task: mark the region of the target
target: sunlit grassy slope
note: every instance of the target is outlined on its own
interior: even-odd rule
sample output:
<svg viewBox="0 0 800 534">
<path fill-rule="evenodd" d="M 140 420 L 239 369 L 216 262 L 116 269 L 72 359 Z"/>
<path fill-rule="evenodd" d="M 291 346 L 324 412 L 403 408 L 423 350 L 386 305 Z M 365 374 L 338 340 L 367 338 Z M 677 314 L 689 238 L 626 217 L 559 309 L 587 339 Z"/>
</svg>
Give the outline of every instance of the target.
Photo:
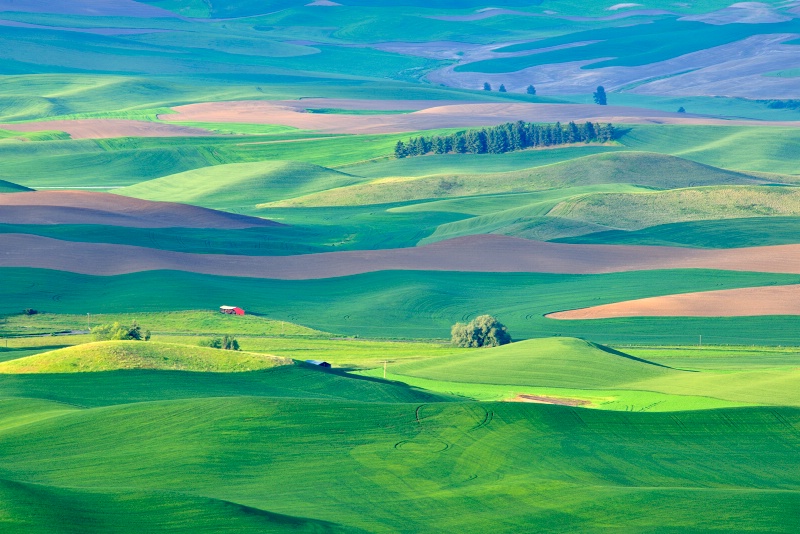
<svg viewBox="0 0 800 534">
<path fill-rule="evenodd" d="M 179 202 L 220 209 L 258 204 L 348 185 L 358 181 L 356 177 L 319 166 L 289 161 L 266 161 L 262 162 L 221 165 L 203 168 L 144 182 L 114 191 L 115 193 L 144 199 Z"/>
<path fill-rule="evenodd" d="M 393 365 L 392 373 L 439 380 L 501 385 L 542 386 L 595 389 L 612 388 L 628 382 L 682 373 L 644 360 L 640 360 L 582 340 L 571 338 L 547 338 L 514 343 L 500 347 L 469 351 L 452 357 Z"/>
<path fill-rule="evenodd" d="M 411 179 L 397 178 L 382 178 L 369 183 L 327 190 L 275 204 L 281 206 L 319 206 L 377 204 L 433 198 L 528 192 L 548 189 L 601 184 L 624 183 L 661 189 L 709 185 L 755 183 L 751 176 L 715 168 L 670 156 L 648 153 L 618 152 L 583 157 L 560 163 L 504 173 L 437 175 Z"/>
<path fill-rule="evenodd" d="M 63 521 L 74 520 L 82 511 L 107 505 L 117 514 L 92 524 L 95 532 L 110 524 L 120 531 L 137 531 L 138 521 L 122 526 L 120 518 L 143 506 L 138 519 L 171 526 L 182 511 L 184 530 L 213 529 L 222 513 L 232 518 L 229 526 L 267 530 L 278 521 L 303 521 L 269 515 L 260 511 L 319 521 L 371 532 L 438 528 L 468 532 L 518 532 L 532 526 L 554 532 L 588 531 L 606 523 L 610 514 L 619 522 L 639 530 L 663 529 L 692 530 L 707 519 L 718 529 L 736 530 L 745 525 L 759 530 L 788 532 L 795 516 L 798 482 L 795 457 L 799 416 L 797 409 L 741 409 L 659 414 L 638 414 L 507 403 L 425 403 L 397 404 L 241 397 L 194 399 L 124 405 L 78 411 L 0 432 L 0 453 L 6 480 L 25 479 L 25 484 L 5 483 L 5 494 L 17 505 L 6 508 L 3 518 L 15 530 L 47 530 L 48 515 L 19 517 L 19 509 L 36 509 L 55 500 L 64 504 Z M 470 513 L 479 504 L 492 514 Z M 203 499 L 205 513 L 195 513 Z M 157 507 L 151 491 L 161 496 Z"/>
<path fill-rule="evenodd" d="M 793 187 L 740 186 L 732 187 L 689 188 L 671 191 L 629 194 L 603 194 L 582 198 L 569 199 L 554 207 L 548 214 L 552 216 L 565 218 L 622 229 L 636 230 L 650 226 L 689 221 L 750 217 L 779 216 L 797 216 L 800 212 L 800 189 Z"/>
<path fill-rule="evenodd" d="M 219 372 L 240 372 L 266 369 L 278 366 L 291 364 L 291 360 L 274 356 L 193 346 L 150 342 L 120 341 L 104 341 L 76 346 L 0 363 L 0 373 L 15 374 L 40 373 L 64 373 L 110 371 L 124 369 L 160 369 L 186 371 Z"/>
</svg>

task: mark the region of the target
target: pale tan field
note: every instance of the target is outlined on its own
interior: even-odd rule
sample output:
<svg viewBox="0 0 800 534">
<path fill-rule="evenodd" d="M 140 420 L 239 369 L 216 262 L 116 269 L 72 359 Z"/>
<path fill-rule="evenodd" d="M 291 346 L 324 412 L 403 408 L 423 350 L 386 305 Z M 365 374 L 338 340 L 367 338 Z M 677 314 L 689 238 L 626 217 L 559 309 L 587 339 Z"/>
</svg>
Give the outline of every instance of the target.
<svg viewBox="0 0 800 534">
<path fill-rule="evenodd" d="M 196 103 L 173 108 L 176 113 L 160 115 L 160 120 L 182 122 L 247 123 L 275 124 L 328 133 L 370 134 L 407 132 L 429 129 L 486 126 L 521 120 L 532 122 L 587 121 L 606 123 L 685 124 L 735 125 L 746 124 L 789 126 L 800 123 L 753 121 L 735 121 L 628 107 L 573 104 L 482 103 L 456 103 L 426 102 L 435 105 L 404 114 L 361 115 L 308 113 L 305 109 L 326 108 L 392 110 L 405 110 L 414 105 L 405 101 L 337 100 L 314 99 L 295 101 L 241 101 Z"/>
<path fill-rule="evenodd" d="M 800 315 L 800 284 L 787 286 L 772 286 L 690 293 L 641 299 L 548 314 L 549 318 L 567 320 L 604 319 L 626 317 L 655 316 L 729 317 L 743 316 L 780 315 Z"/>
<path fill-rule="evenodd" d="M 147 121 L 116 119 L 77 119 L 75 120 L 59 120 L 12 124 L 0 124 L 0 129 L 22 132 L 55 131 L 67 132 L 72 139 L 96 139 L 126 137 L 172 137 L 207 136 L 215 134 L 205 129 Z"/>
</svg>

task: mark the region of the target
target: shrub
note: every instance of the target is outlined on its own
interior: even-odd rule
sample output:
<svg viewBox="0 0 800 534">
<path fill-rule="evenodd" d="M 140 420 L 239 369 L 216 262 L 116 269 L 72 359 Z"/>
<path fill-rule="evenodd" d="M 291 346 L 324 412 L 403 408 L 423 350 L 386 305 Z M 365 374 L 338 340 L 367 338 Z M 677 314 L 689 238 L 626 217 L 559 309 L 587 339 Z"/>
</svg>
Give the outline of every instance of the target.
<svg viewBox="0 0 800 534">
<path fill-rule="evenodd" d="M 225 335 L 221 337 L 206 338 L 200 341 L 198 346 L 226 350 L 233 350 L 237 351 L 240 349 L 239 344 L 235 337 L 229 335 Z"/>
<path fill-rule="evenodd" d="M 23 314 L 29 316 L 35 315 L 39 313 L 39 311 L 35 309 L 31 308 L 27 308 L 23 310 Z"/>
<path fill-rule="evenodd" d="M 99 325 L 91 329 L 91 333 L 96 341 L 113 340 L 130 340 L 149 341 L 151 335 L 149 330 L 142 330 L 135 320 L 130 326 L 122 325 L 118 322 L 107 324 Z"/>
<path fill-rule="evenodd" d="M 507 344 L 511 342 L 511 338 L 506 327 L 494 317 L 490 315 L 482 315 L 477 317 L 467 324 L 461 323 L 456 323 L 451 330 L 451 341 L 453 345 L 460 347 L 492 347 Z"/>
</svg>

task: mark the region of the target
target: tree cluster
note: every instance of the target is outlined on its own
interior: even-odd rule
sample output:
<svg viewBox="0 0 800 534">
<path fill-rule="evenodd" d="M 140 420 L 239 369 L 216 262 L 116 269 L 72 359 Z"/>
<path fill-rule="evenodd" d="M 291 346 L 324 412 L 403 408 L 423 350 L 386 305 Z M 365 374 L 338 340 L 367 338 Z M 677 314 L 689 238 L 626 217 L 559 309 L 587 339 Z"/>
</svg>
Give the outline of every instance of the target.
<svg viewBox="0 0 800 534">
<path fill-rule="evenodd" d="M 228 335 L 204 339 L 199 342 L 199 346 L 227 350 L 232 350 L 237 351 L 240 349 L 239 344 L 235 337 Z"/>
<path fill-rule="evenodd" d="M 490 315 L 481 315 L 466 324 L 462 323 L 456 323 L 451 330 L 451 341 L 453 345 L 460 347 L 493 347 L 510 343 L 511 339 L 506 327 L 502 324 L 494 317 Z"/>
<path fill-rule="evenodd" d="M 132 321 L 131 325 L 122 325 L 118 322 L 107 324 L 99 325 L 91 329 L 91 333 L 96 341 L 117 340 L 130 340 L 149 341 L 151 335 L 149 330 L 142 330 L 136 321 Z"/>
<path fill-rule="evenodd" d="M 796 110 L 800 109 L 800 100 L 793 100 L 769 100 L 759 101 L 766 103 L 767 107 L 774 109 L 785 109 Z"/>
<path fill-rule="evenodd" d="M 616 133 L 612 124 L 601 125 L 597 123 L 588 122 L 579 125 L 573 122 L 563 125 L 559 122 L 553 125 L 548 124 L 544 125 L 518 121 L 497 126 L 458 132 L 450 135 L 440 136 L 411 138 L 408 142 L 398 141 L 395 147 L 395 158 L 401 158 L 428 154 L 463 153 L 481 154 L 486 153 L 502 153 L 536 147 L 562 145 L 575 143 L 606 142 L 615 139 Z"/>
</svg>

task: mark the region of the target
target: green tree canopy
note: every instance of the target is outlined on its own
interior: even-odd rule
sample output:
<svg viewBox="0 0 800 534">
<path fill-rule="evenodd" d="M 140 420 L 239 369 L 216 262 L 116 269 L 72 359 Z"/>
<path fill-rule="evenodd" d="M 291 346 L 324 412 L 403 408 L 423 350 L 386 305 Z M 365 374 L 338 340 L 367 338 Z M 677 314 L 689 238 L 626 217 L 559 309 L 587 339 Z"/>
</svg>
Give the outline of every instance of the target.
<svg viewBox="0 0 800 534">
<path fill-rule="evenodd" d="M 536 90 L 534 86 L 533 85 L 529 85 L 527 88 L 527 94 L 530 95 L 536 95 Z"/>
<path fill-rule="evenodd" d="M 506 88 L 505 88 L 504 84 L 501 84 L 499 88 L 499 92 L 503 92 L 503 93 L 507 92 Z"/>
<path fill-rule="evenodd" d="M 491 85 L 487 82 L 486 81 L 483 85 L 483 90 L 487 91 L 491 91 Z"/>
<path fill-rule="evenodd" d="M 451 340 L 453 345 L 460 347 L 492 347 L 507 344 L 511 342 L 511 338 L 506 327 L 494 317 L 490 315 L 481 315 L 466 324 L 462 323 L 456 323 L 451 330 Z"/>
<path fill-rule="evenodd" d="M 198 346 L 227 350 L 231 350 L 238 351 L 240 348 L 239 344 L 235 337 L 227 334 L 221 337 L 215 337 L 201 340 Z"/>
<path fill-rule="evenodd" d="M 596 92 L 593 93 L 593 98 L 595 103 L 599 105 L 607 105 L 607 98 L 606 93 L 603 86 L 598 86 Z"/>
<path fill-rule="evenodd" d="M 142 330 L 136 321 L 133 321 L 130 326 L 122 325 L 118 322 L 99 325 L 91 329 L 91 333 L 96 341 L 115 340 L 130 340 L 149 341 L 151 335 L 149 330 Z"/>
</svg>

